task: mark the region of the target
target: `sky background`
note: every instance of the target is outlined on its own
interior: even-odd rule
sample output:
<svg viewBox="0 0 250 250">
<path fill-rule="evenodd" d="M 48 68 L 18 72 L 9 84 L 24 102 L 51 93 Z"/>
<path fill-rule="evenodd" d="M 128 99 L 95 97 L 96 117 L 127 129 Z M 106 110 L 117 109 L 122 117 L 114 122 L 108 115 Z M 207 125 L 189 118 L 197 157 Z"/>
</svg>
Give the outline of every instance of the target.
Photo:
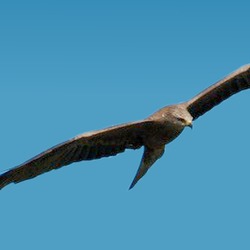
<svg viewBox="0 0 250 250">
<path fill-rule="evenodd" d="M 16 166 L 44 150 L 81 133 L 125 122 L 142 119 L 166 105 L 185 101 L 242 65 L 250 62 L 250 1 L 170 1 L 152 0 L 100 1 L 52 0 L 34 1 L 0 0 L 0 101 L 1 123 L 0 128 L 1 146 L 0 171 Z M 139 165 L 142 149 L 99 160 L 79 163 L 43 175 L 17 185 L 11 185 L 0 191 L 0 249 L 86 249 L 90 250 L 101 249 L 179 249 L 250 249 L 250 181 L 249 123 L 250 92 L 245 91 L 225 102 L 196 121 L 193 130 L 186 129 L 182 135 L 166 147 L 165 154 L 133 189 L 127 190 Z"/>
</svg>

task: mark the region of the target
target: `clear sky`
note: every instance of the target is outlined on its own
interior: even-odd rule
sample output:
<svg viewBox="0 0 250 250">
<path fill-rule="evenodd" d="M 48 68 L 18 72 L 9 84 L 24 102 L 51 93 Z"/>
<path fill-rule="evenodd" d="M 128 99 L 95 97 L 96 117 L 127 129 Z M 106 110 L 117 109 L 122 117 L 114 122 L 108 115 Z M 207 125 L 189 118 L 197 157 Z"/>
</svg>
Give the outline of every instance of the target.
<svg viewBox="0 0 250 250">
<path fill-rule="evenodd" d="M 144 118 L 163 106 L 187 100 L 202 90 L 242 65 L 250 62 L 250 1 L 171 1 L 152 0 L 100 1 L 54 0 L 32 1 L 2 0 L 0 4 L 0 72 L 1 148 L 0 171 L 16 166 L 44 150 L 78 134 L 112 125 Z M 250 249 L 250 203 L 249 199 L 250 187 L 249 123 L 250 90 L 235 96 L 196 121 L 193 130 L 186 129 L 183 134 L 166 148 L 165 154 L 133 189 L 127 191 L 139 164 L 143 149 L 136 151 L 128 150 L 123 154 L 99 160 L 79 163 L 54 171 L 17 185 L 11 185 L 0 191 L 1 216 L 0 231 L 0 245 L 3 250 L 16 249 L 86 249 L 90 250 L 103 249 L 169 249 L 174 250 L 193 249 Z"/>
</svg>

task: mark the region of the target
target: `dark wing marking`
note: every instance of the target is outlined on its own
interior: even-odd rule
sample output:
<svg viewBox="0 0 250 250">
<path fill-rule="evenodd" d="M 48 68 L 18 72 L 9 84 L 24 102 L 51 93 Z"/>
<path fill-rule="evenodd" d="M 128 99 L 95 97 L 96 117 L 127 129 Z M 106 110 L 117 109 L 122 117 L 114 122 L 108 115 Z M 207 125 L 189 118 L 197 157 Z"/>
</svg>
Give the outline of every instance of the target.
<svg viewBox="0 0 250 250">
<path fill-rule="evenodd" d="M 192 116 L 194 120 L 225 100 L 231 96 L 243 90 L 250 88 L 250 65 L 245 65 L 215 84 L 205 90 L 186 103 L 188 110 Z"/>
<path fill-rule="evenodd" d="M 111 127 L 106 129 L 85 133 L 63 143 L 51 148 L 22 164 L 0 175 L 0 189 L 12 182 L 16 183 L 33 178 L 48 171 L 62 167 L 78 161 L 86 160 L 99 159 L 97 158 L 112 156 L 122 152 L 127 148 L 134 149 L 140 148 L 143 144 L 143 135 L 152 122 L 145 120 L 144 121 L 140 121 Z"/>
</svg>

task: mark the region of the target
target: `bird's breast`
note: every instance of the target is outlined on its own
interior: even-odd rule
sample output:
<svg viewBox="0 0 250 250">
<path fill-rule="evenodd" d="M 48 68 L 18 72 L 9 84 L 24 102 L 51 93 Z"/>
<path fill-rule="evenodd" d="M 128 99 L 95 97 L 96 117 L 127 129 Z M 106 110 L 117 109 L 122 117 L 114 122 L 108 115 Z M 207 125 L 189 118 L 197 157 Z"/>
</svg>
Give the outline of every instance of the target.
<svg viewBox="0 0 250 250">
<path fill-rule="evenodd" d="M 173 124 L 169 122 L 164 122 L 158 121 L 160 122 L 155 122 L 150 128 L 145 135 L 144 140 L 144 144 L 150 147 L 159 147 L 166 144 L 170 142 L 180 135 L 181 132 L 183 131 L 184 127 L 180 126 L 176 125 L 178 124 Z"/>
</svg>

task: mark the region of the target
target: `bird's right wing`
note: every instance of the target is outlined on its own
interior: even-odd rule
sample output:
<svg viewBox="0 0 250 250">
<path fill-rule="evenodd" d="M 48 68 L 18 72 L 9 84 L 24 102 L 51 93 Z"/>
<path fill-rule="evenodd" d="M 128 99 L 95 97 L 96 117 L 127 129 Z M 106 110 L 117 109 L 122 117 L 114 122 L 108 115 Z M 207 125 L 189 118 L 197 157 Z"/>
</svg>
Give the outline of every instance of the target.
<svg viewBox="0 0 250 250">
<path fill-rule="evenodd" d="M 187 109 L 192 116 L 194 120 L 225 100 L 231 96 L 243 90 L 250 88 L 250 65 L 245 65 L 215 84 L 203 91 L 199 94 L 186 103 L 183 103 L 186 105 Z"/>
<path fill-rule="evenodd" d="M 33 178 L 48 171 L 62 167 L 78 161 L 86 160 L 99 159 L 97 158 L 112 156 L 122 152 L 127 148 L 134 149 L 140 148 L 143 144 L 143 136 L 145 132 L 151 126 L 152 122 L 147 120 L 141 120 L 143 121 L 134 122 L 121 125 L 115 126 L 101 130 L 85 133 L 63 143 L 51 148 L 20 165 L 0 175 L 0 189 L 12 182 L 16 183 Z"/>
</svg>

